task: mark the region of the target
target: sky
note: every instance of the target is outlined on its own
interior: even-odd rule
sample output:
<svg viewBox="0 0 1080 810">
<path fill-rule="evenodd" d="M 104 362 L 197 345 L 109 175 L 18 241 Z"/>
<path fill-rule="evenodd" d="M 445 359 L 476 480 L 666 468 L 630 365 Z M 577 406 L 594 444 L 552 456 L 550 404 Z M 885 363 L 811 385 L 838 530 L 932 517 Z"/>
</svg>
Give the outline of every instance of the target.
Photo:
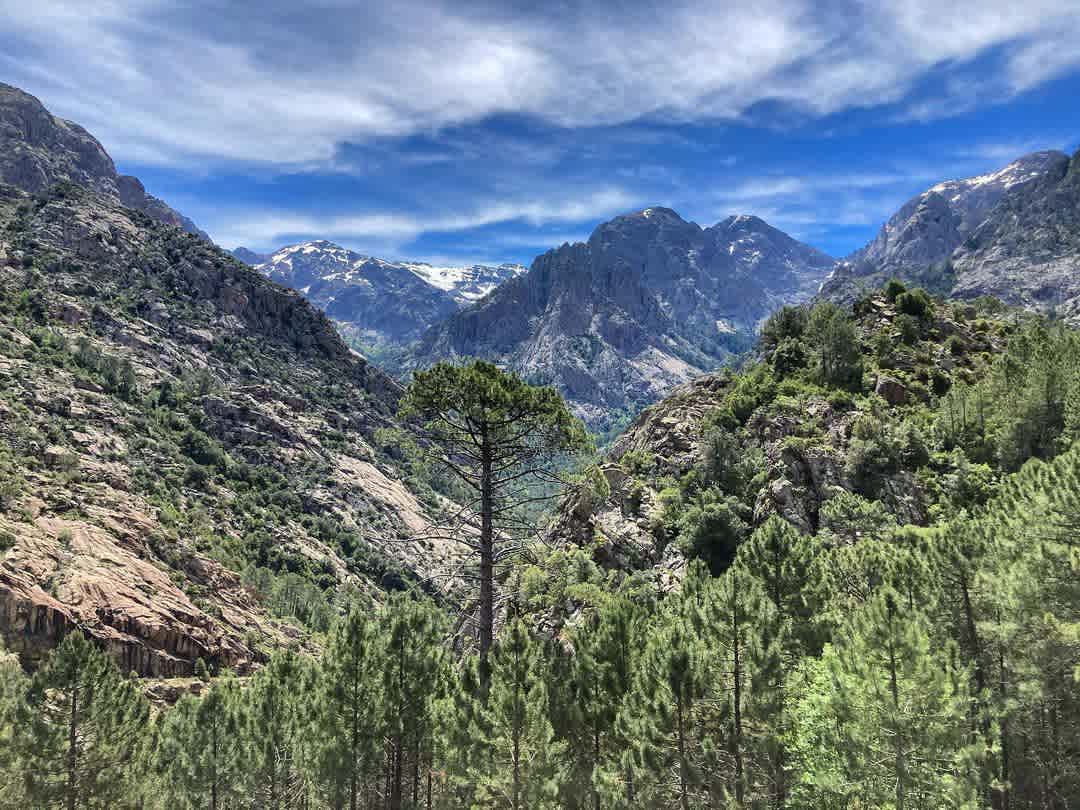
<svg viewBox="0 0 1080 810">
<path fill-rule="evenodd" d="M 35 94 L 56 114 L 78 122 L 99 138 L 119 166 L 206 230 L 219 245 L 267 250 L 308 238 L 327 238 L 365 254 L 446 263 L 522 261 L 564 242 L 584 240 L 598 223 L 622 213 L 662 204 L 705 226 L 732 214 L 752 214 L 837 257 L 863 245 L 902 202 L 941 180 L 991 171 L 1032 150 L 1080 148 L 1080 0 L 817 0 L 738 2 L 437 2 L 429 0 L 230 3 L 145 0 L 0 0 L 0 79 Z"/>
</svg>

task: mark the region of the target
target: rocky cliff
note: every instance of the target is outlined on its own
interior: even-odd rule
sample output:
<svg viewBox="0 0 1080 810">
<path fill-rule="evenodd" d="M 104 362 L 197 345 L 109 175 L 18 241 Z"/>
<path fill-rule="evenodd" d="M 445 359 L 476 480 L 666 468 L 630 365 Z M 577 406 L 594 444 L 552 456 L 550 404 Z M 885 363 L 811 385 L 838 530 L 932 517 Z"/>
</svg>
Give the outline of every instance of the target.
<svg viewBox="0 0 1080 810">
<path fill-rule="evenodd" d="M 715 368 L 751 342 L 757 326 L 776 306 L 809 298 L 833 265 L 833 260 L 752 216 L 732 217 L 704 230 L 667 208 L 651 208 L 601 224 L 586 243 L 566 244 L 535 259 L 528 272 L 499 286 L 491 294 L 431 329 L 423 338 L 414 360 L 421 366 L 443 358 L 478 356 L 504 363 L 532 380 L 557 386 L 578 413 L 594 428 L 604 429 L 696 375 Z"/>
<path fill-rule="evenodd" d="M 944 294 L 970 298 L 989 293 L 1013 304 L 1040 311 L 1056 310 L 1074 321 L 1080 314 L 1080 197 L 1077 182 L 1080 153 L 1072 158 L 1057 151 L 1031 153 L 996 172 L 972 178 L 942 182 L 905 204 L 886 224 L 872 242 L 841 263 L 823 286 L 823 295 L 839 300 L 851 300 L 863 289 L 871 289 L 890 276 L 917 283 Z"/>
<path fill-rule="evenodd" d="M 52 115 L 38 99 L 12 86 L 0 83 L 0 181 L 33 194 L 44 191 L 57 182 L 67 181 L 87 187 L 119 201 L 124 205 L 141 211 L 157 221 L 176 226 L 209 240 L 208 236 L 197 228 L 191 220 L 171 208 L 161 200 L 149 194 L 137 178 L 118 174 L 113 161 L 99 142 L 81 126 Z"/>
<path fill-rule="evenodd" d="M 76 626 L 113 652 L 126 669 L 157 676 L 189 675 L 200 657 L 211 666 L 247 670 L 280 644 L 303 643 L 304 626 L 317 628 L 340 599 L 378 599 L 382 589 L 407 586 L 443 572 L 459 553 L 452 544 L 414 541 L 448 502 L 415 473 L 406 486 L 400 453 L 379 432 L 392 427 L 399 386 L 344 345 L 331 322 L 295 292 L 281 287 L 204 241 L 123 204 L 107 190 L 65 183 L 35 195 L 0 185 L 0 635 L 30 664 Z"/>
<path fill-rule="evenodd" d="M 894 524 L 926 525 L 953 507 L 944 492 L 959 485 L 978 489 L 993 473 L 956 455 L 936 454 L 932 426 L 938 398 L 954 385 L 964 388 L 986 377 L 992 361 L 1018 327 L 1016 313 L 998 318 L 969 304 L 938 302 L 929 316 L 915 323 L 880 293 L 860 302 L 852 335 L 862 373 L 851 390 L 815 384 L 813 349 L 792 353 L 793 342 L 761 346 L 758 360 L 742 373 L 723 372 L 700 376 L 645 410 L 613 444 L 598 468 L 605 484 L 585 486 L 567 498 L 549 529 L 550 542 L 588 548 L 602 565 L 629 571 L 652 569 L 662 583 L 676 583 L 690 555 L 672 515 L 710 502 L 730 505 L 743 537 L 775 513 L 806 534 L 846 531 L 845 516 Z"/>
</svg>

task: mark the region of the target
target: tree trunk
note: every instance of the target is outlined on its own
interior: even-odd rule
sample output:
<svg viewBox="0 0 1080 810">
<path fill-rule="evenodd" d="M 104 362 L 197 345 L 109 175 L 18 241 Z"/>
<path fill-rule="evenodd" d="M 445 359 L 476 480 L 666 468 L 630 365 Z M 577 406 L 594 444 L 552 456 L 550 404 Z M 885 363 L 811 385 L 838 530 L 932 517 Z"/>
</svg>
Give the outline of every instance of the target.
<svg viewBox="0 0 1080 810">
<path fill-rule="evenodd" d="M 494 629 L 494 492 L 492 448 L 485 428 L 482 439 L 481 462 L 481 526 L 480 549 L 480 619 L 479 638 L 480 670 L 482 694 L 486 703 L 490 677 L 488 656 L 493 643 Z"/>
<path fill-rule="evenodd" d="M 988 748 L 992 744 L 989 718 L 984 710 L 984 702 L 987 685 L 983 659 L 982 645 L 975 619 L 968 581 L 965 575 L 960 573 L 960 584 L 966 629 L 971 647 L 971 655 L 974 661 L 974 677 L 978 696 L 972 710 L 983 715 L 980 719 L 983 739 Z M 985 778 L 986 772 L 980 768 L 979 785 L 980 802 L 989 803 L 991 789 Z"/>
<path fill-rule="evenodd" d="M 218 717 L 213 717 L 211 729 L 212 767 L 211 796 L 211 810 L 217 810 L 218 806 L 218 772 L 219 750 L 218 733 L 219 729 L 218 724 Z"/>
<path fill-rule="evenodd" d="M 401 810 L 402 799 L 403 762 L 402 739 L 400 734 L 394 736 L 392 747 L 392 759 L 393 765 L 390 797 L 389 804 L 390 810 Z"/>
<path fill-rule="evenodd" d="M 685 744 L 685 733 L 682 696 L 677 699 L 677 723 L 679 766 L 680 800 L 682 810 L 690 810 L 687 781 L 686 777 L 687 767 Z"/>
<path fill-rule="evenodd" d="M 1007 713 L 1004 708 L 1006 703 L 1007 685 L 1007 678 L 1003 647 L 999 644 L 999 698 L 1002 708 L 1002 715 L 1000 725 L 1000 747 L 1001 751 L 1000 774 L 1001 787 L 1000 792 L 1000 804 L 1001 810 L 1010 810 L 1010 792 L 1009 788 L 1010 768 L 1010 755 L 1008 733 L 1008 722 Z"/>
<path fill-rule="evenodd" d="M 519 810 L 520 806 L 520 791 L 521 785 L 520 762 L 520 740 L 521 734 L 520 730 L 515 729 L 513 742 L 512 763 L 512 806 L 513 810 Z"/>
<path fill-rule="evenodd" d="M 69 723 L 67 762 L 67 810 L 76 810 L 77 806 L 78 782 L 78 753 L 77 749 L 78 739 L 77 731 L 78 727 L 78 709 L 79 691 L 77 678 L 72 693 L 71 707 Z"/>
<path fill-rule="evenodd" d="M 735 785 L 736 799 L 740 807 L 744 804 L 744 769 L 741 744 L 742 736 L 741 702 L 742 692 L 742 671 L 740 655 L 740 631 L 737 598 L 736 603 L 733 607 L 732 615 L 733 643 L 733 674 L 734 732 L 732 738 L 732 742 L 735 765 Z"/>
<path fill-rule="evenodd" d="M 903 746 L 898 721 L 894 730 L 895 740 L 894 746 L 895 750 L 895 759 L 894 766 L 895 770 L 896 796 L 895 806 L 897 810 L 904 810 L 904 799 L 905 791 Z M 892 638 L 888 644 L 890 671 L 890 686 L 892 699 L 894 706 L 894 714 L 898 720 L 899 712 L 899 693 L 897 675 L 897 665 Z"/>
<path fill-rule="evenodd" d="M 353 702 L 351 714 L 351 740 L 350 763 L 350 797 L 349 804 L 350 810 L 358 810 L 358 796 L 359 792 L 358 777 L 359 742 L 359 727 L 360 719 L 357 674 L 353 671 Z"/>
<path fill-rule="evenodd" d="M 411 798 L 412 807 L 415 808 L 418 806 L 421 754 L 420 749 L 420 742 L 418 737 L 413 754 L 413 759 L 412 763 L 413 767 Z"/>
<path fill-rule="evenodd" d="M 593 737 L 593 749 L 594 765 L 593 769 L 594 775 L 600 766 L 601 740 L 598 724 L 594 724 Z M 594 785 L 593 789 L 594 799 L 594 810 L 601 810 L 601 797 L 598 789 Z"/>
</svg>

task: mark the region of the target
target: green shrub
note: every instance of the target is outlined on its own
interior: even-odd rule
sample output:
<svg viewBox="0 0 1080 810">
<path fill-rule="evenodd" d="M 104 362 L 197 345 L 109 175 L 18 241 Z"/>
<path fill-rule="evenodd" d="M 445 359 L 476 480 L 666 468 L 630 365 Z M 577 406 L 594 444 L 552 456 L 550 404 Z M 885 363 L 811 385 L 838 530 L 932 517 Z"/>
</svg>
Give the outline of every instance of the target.
<svg viewBox="0 0 1080 810">
<path fill-rule="evenodd" d="M 927 318 L 932 312 L 932 305 L 929 296 L 921 288 L 901 293 L 894 299 L 899 312 L 921 319 Z"/>
<path fill-rule="evenodd" d="M 964 354 L 966 350 L 966 347 L 963 340 L 957 335 L 951 335 L 945 342 L 944 346 L 950 355 L 954 356 L 960 356 Z"/>
<path fill-rule="evenodd" d="M 895 319 L 894 324 L 899 332 L 901 342 L 908 345 L 913 345 L 918 342 L 921 330 L 918 320 L 909 313 L 899 314 Z"/>
<path fill-rule="evenodd" d="M 797 340 L 802 337 L 807 325 L 807 312 L 803 307 L 784 306 L 771 315 L 766 321 L 761 330 L 761 339 L 764 346 L 768 348 L 774 347 L 786 340 Z"/>
<path fill-rule="evenodd" d="M 696 503 L 690 506 L 680 518 L 679 549 L 689 557 L 705 560 L 714 575 L 720 574 L 730 566 L 735 556 L 736 549 L 749 534 L 750 528 L 743 515 L 744 509 L 735 498 L 722 496 L 714 491 L 709 491 Z"/>
<path fill-rule="evenodd" d="M 769 359 L 772 366 L 778 375 L 785 376 L 806 367 L 806 351 L 801 341 L 793 338 L 784 338 L 774 349 Z"/>
<path fill-rule="evenodd" d="M 899 279 L 891 278 L 885 285 L 883 291 L 886 298 L 891 302 L 895 302 L 899 296 L 907 291 L 906 287 Z"/>
</svg>

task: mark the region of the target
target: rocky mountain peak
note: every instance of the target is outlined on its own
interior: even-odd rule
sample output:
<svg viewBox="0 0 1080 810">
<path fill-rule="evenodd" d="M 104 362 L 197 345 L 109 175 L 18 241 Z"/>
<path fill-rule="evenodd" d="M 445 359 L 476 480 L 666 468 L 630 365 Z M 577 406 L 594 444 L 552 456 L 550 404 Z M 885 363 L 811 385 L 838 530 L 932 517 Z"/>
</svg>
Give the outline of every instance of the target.
<svg viewBox="0 0 1080 810">
<path fill-rule="evenodd" d="M 424 330 L 485 295 L 502 282 L 525 271 L 520 265 L 436 266 L 426 262 L 394 261 L 362 254 L 324 239 L 317 239 L 286 246 L 254 263 L 258 270 L 272 280 L 299 291 L 336 321 L 344 334 L 365 351 L 377 353 L 384 364 L 396 369 L 396 355 L 421 335 Z"/>
<path fill-rule="evenodd" d="M 1052 308 L 1069 317 L 1080 317 L 1080 282 L 1076 278 L 1080 263 L 1080 189 L 1068 179 L 1076 161 L 1060 151 L 1048 150 L 1026 155 L 993 172 L 969 178 L 940 182 L 907 202 L 884 225 L 874 240 L 840 264 L 822 287 L 823 294 L 838 299 L 850 299 L 862 289 L 871 288 L 892 275 L 944 295 L 972 297 L 991 293 L 1010 303 L 1040 310 Z"/>
<path fill-rule="evenodd" d="M 198 235 L 209 241 L 209 236 L 197 228 L 192 221 L 147 192 L 138 178 L 118 174 L 114 162 L 99 141 L 81 126 L 51 114 L 37 98 L 13 86 L 0 83 L 0 181 L 32 194 L 40 194 L 56 183 L 71 182 L 119 200 L 125 206 L 139 210 L 156 220 Z"/>
<path fill-rule="evenodd" d="M 757 220 L 729 221 L 705 230 L 668 208 L 653 207 L 614 218 L 596 228 L 587 243 L 567 244 L 539 256 L 525 273 L 423 335 L 415 360 L 421 366 L 448 357 L 480 356 L 504 363 L 530 379 L 556 385 L 584 420 L 601 429 L 656 399 L 676 385 L 717 366 L 750 343 L 758 322 L 780 304 L 807 299 L 832 266 L 832 259 Z"/>
</svg>

